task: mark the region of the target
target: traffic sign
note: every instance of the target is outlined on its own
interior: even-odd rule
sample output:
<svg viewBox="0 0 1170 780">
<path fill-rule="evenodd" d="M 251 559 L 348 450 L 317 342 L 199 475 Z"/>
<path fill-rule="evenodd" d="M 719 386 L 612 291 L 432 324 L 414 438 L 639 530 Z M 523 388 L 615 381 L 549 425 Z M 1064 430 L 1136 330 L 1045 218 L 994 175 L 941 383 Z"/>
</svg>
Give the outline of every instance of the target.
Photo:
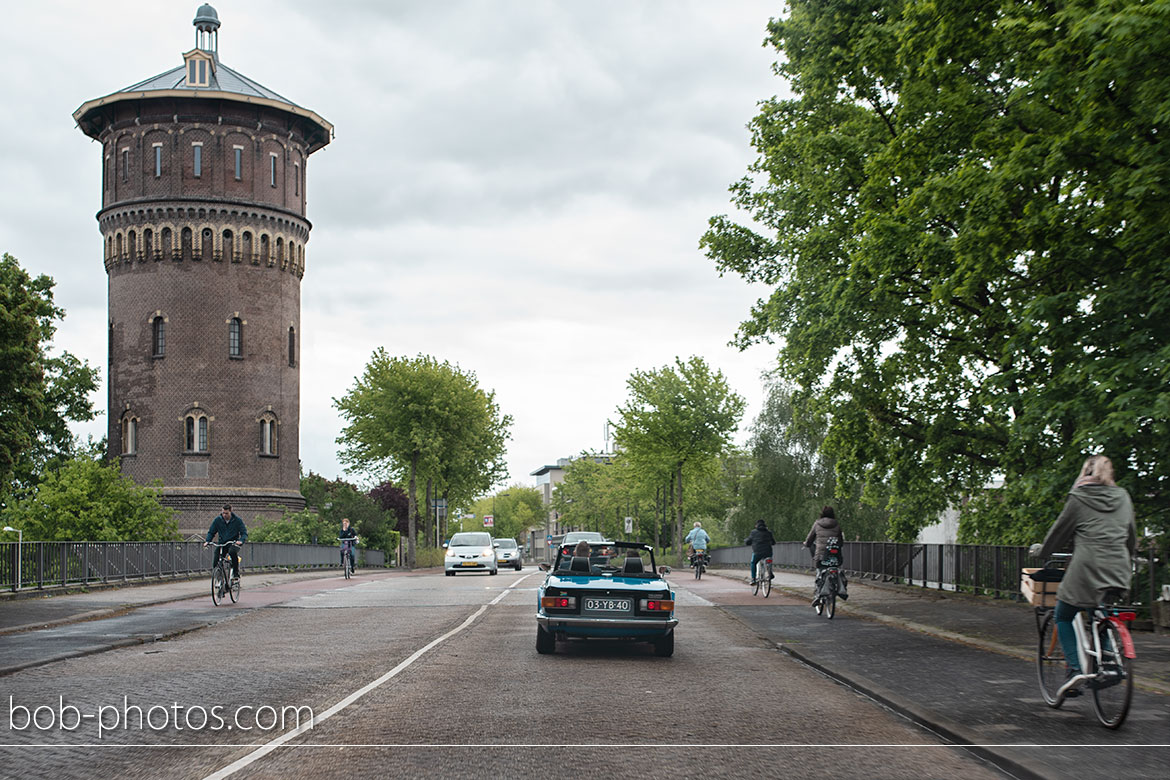
<svg viewBox="0 0 1170 780">
<path fill-rule="evenodd" d="M 494 527 L 494 517 L 491 515 L 484 515 L 483 521 L 484 527 Z"/>
</svg>

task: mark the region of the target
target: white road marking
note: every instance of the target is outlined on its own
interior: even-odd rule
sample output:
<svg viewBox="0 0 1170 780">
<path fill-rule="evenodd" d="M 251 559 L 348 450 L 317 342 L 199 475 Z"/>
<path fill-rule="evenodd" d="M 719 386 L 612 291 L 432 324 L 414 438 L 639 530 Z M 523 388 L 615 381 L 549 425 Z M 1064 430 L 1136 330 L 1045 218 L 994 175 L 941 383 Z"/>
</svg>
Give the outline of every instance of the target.
<svg viewBox="0 0 1170 780">
<path fill-rule="evenodd" d="M 432 649 L 469 626 L 490 607 L 498 603 L 507 595 L 509 591 L 530 575 L 526 573 L 497 595 L 492 601 L 482 606 L 457 627 L 438 637 L 417 650 L 385 674 L 346 697 L 319 715 L 314 717 L 313 721 L 283 734 L 220 770 L 208 776 L 203 780 L 221 780 L 228 777 L 268 754 L 277 748 L 311 729 L 344 709 L 371 691 L 379 687 L 399 674 Z"/>
</svg>

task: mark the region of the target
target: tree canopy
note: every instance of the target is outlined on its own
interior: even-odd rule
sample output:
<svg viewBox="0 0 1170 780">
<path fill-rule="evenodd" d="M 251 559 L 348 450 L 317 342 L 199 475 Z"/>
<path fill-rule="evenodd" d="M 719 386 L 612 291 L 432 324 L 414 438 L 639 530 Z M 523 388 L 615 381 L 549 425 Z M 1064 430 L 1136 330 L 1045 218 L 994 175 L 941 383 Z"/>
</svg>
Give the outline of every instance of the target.
<svg viewBox="0 0 1170 780">
<path fill-rule="evenodd" d="M 19 497 L 32 489 L 38 478 L 50 465 L 62 462 L 76 453 L 74 438 L 68 428 L 68 421 L 88 421 L 96 416 L 88 395 L 97 388 L 98 371 L 68 352 L 53 357 L 47 352 L 56 328 L 54 321 L 64 318 L 64 312 L 53 303 L 53 280 L 45 274 L 32 279 L 14 257 L 6 253 L 0 259 L 0 504 L 9 494 Z"/>
<path fill-rule="evenodd" d="M 631 467 L 653 479 L 655 475 L 670 478 L 675 508 L 675 546 L 680 564 L 683 515 L 683 484 L 684 470 L 715 458 L 724 451 L 737 427 L 745 406 L 744 399 L 730 389 L 721 371 L 712 371 L 701 357 L 693 357 L 686 361 L 676 358 L 674 364 L 646 372 L 635 371 L 627 381 L 629 396 L 625 404 L 618 409 L 619 419 L 615 426 L 615 440 L 629 460 Z"/>
<path fill-rule="evenodd" d="M 437 492 L 447 495 L 455 505 L 485 491 L 500 480 L 507 470 L 503 461 L 511 416 L 501 414 L 492 393 L 480 389 L 475 374 L 428 356 L 410 358 L 389 356 L 384 349 L 378 348 L 350 391 L 334 402 L 347 424 L 336 441 L 341 445 L 340 460 L 350 469 L 383 478 L 395 476 L 406 482 L 409 502 L 408 563 L 414 567 L 417 530 L 417 482 L 420 474 L 438 481 Z"/>
<path fill-rule="evenodd" d="M 725 216 L 713 218 L 701 244 L 720 269 L 775 288 L 740 328 L 739 343 L 776 339 L 780 345 L 779 374 L 794 385 L 796 410 L 828 420 L 824 449 L 834 457 L 839 475 L 889 487 L 892 535 L 906 540 L 962 495 L 973 497 L 964 515 L 968 540 L 1019 542 L 1040 539 L 1087 453 L 1108 453 L 1135 502 L 1140 522 L 1165 528 L 1170 520 L 1170 347 L 1165 324 L 1170 296 L 1170 146 L 1164 140 L 1170 105 L 1170 2 L 1166 0 L 1087 0 L 1055 4 L 1013 0 L 938 3 L 934 0 L 790 0 L 786 17 L 770 22 L 768 41 L 782 54 L 776 68 L 794 96 L 765 100 L 750 127 L 759 159 L 732 189 L 733 201 L 756 223 L 745 227 Z M 1002 477 L 1002 491 L 985 489 Z"/>
<path fill-rule="evenodd" d="M 23 529 L 25 539 L 48 541 L 166 541 L 179 539 L 178 528 L 171 509 L 160 504 L 161 486 L 139 486 L 130 478 L 122 475 L 117 463 L 106 463 L 83 454 L 61 464 L 45 474 L 33 493 L 23 498 L 6 512 L 4 520 Z"/>
</svg>

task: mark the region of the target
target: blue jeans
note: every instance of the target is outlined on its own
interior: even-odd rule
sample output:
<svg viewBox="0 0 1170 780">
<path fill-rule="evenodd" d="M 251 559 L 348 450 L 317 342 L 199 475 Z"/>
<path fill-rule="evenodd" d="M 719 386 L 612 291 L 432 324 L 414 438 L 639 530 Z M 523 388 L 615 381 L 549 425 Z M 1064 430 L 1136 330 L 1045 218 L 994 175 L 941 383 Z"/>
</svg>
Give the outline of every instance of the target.
<svg viewBox="0 0 1170 780">
<path fill-rule="evenodd" d="M 1066 661 L 1067 666 L 1077 674 L 1081 673 L 1076 635 L 1073 625 L 1073 618 L 1083 609 L 1057 599 L 1054 615 L 1058 636 Z"/>
<path fill-rule="evenodd" d="M 757 575 L 757 565 L 759 561 L 764 561 L 770 556 L 766 554 L 757 554 L 753 553 L 751 560 L 749 572 L 751 580 L 755 580 Z"/>
</svg>

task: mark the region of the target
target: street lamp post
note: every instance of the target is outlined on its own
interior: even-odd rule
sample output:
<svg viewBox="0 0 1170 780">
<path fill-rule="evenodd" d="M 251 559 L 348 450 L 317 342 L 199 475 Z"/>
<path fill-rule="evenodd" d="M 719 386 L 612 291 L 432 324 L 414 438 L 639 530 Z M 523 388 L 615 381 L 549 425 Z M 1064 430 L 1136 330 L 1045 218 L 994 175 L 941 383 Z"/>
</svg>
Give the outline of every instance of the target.
<svg viewBox="0 0 1170 780">
<path fill-rule="evenodd" d="M 17 529 L 6 525 L 3 529 L 4 532 L 14 532 L 18 533 L 17 554 L 17 573 L 14 590 L 18 591 L 21 586 L 22 570 L 21 572 L 22 560 L 22 540 L 23 534 L 21 529 Z"/>
</svg>

